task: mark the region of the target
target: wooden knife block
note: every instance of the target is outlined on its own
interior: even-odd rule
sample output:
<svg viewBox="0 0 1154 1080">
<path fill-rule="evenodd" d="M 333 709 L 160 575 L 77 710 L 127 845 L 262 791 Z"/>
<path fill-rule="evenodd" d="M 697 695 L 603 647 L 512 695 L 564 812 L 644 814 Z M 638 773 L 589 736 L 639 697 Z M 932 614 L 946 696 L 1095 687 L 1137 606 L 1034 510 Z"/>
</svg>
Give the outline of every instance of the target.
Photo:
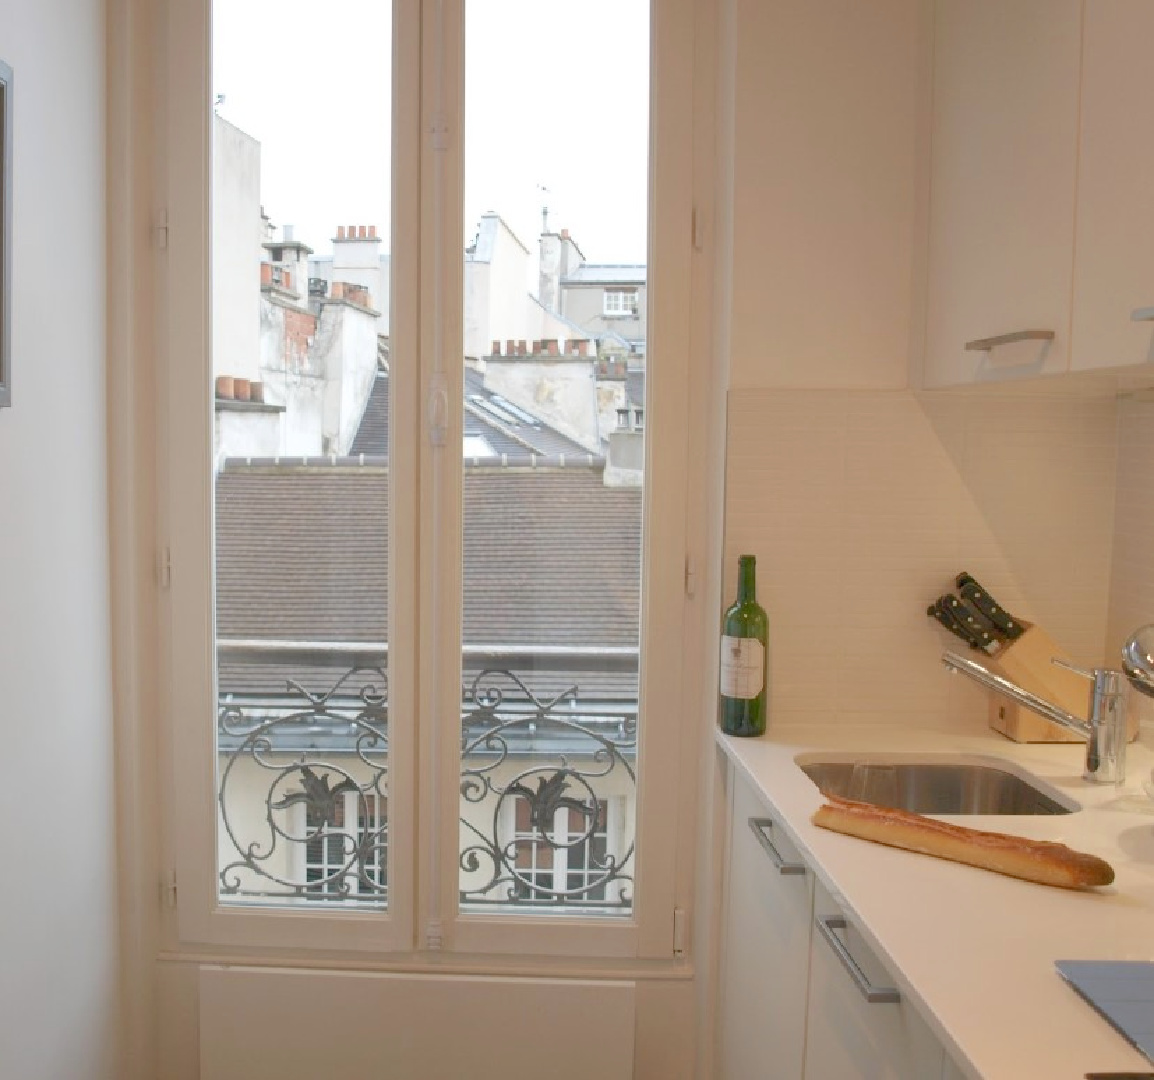
<svg viewBox="0 0 1154 1080">
<path fill-rule="evenodd" d="M 1092 685 L 1091 680 L 1050 662 L 1053 658 L 1068 659 L 1051 637 L 1040 627 L 1022 622 L 1026 629 L 1020 637 L 987 658 L 986 665 L 990 670 L 1079 717 L 1086 719 Z M 1051 722 L 997 692 L 990 692 L 989 726 L 1015 742 L 1083 742 L 1077 734 Z M 1137 716 L 1132 713 L 1128 718 L 1130 741 L 1137 736 Z"/>
</svg>

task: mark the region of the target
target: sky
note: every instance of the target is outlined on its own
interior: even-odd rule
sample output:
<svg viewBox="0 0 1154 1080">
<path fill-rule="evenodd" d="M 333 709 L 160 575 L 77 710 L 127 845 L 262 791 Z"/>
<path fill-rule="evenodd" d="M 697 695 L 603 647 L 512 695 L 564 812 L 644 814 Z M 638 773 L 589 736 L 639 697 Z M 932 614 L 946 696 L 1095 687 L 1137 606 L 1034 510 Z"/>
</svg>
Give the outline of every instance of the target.
<svg viewBox="0 0 1154 1080">
<path fill-rule="evenodd" d="M 533 252 L 545 205 L 551 230 L 568 229 L 589 262 L 645 262 L 648 105 L 648 0 L 466 0 L 465 245 L 472 242 L 481 213 L 499 213 Z M 213 85 L 218 114 L 261 142 L 261 200 L 275 226 L 293 225 L 295 236 L 321 255 L 329 254 L 336 225 L 375 225 L 388 236 L 391 36 L 389 0 L 215 0 Z"/>
</svg>

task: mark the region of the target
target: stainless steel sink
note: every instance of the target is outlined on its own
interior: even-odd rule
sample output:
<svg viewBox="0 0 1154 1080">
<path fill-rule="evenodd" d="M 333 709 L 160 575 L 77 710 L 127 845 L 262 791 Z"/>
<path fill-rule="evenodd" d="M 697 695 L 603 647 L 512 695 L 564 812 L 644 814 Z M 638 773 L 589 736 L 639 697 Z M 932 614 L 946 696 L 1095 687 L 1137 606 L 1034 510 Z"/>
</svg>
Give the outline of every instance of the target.
<svg viewBox="0 0 1154 1080">
<path fill-rule="evenodd" d="M 1079 808 L 1054 789 L 1044 790 L 1041 781 L 1031 781 L 1004 766 L 987 761 L 924 757 L 914 760 L 814 755 L 799 757 L 798 765 L 823 793 L 865 802 L 878 806 L 936 815 L 1019 815 L 1066 814 Z"/>
</svg>

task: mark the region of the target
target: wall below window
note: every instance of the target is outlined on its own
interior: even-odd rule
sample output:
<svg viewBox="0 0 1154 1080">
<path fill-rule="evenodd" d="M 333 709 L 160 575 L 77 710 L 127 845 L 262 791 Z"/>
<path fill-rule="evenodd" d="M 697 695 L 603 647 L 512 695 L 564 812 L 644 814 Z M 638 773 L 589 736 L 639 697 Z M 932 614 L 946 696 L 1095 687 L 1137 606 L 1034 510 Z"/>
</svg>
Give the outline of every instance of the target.
<svg viewBox="0 0 1154 1080">
<path fill-rule="evenodd" d="M 12 282 L 13 407 L 0 411 L 0 672 L 4 778 L 0 788 L 4 874 L 0 899 L 0 1075 L 13 1080 L 113 1080 L 120 1075 L 115 1063 L 117 1008 L 117 926 L 105 449 L 105 294 L 104 7 L 100 0 L 0 0 L 0 57 L 14 68 L 14 197 Z"/>
</svg>

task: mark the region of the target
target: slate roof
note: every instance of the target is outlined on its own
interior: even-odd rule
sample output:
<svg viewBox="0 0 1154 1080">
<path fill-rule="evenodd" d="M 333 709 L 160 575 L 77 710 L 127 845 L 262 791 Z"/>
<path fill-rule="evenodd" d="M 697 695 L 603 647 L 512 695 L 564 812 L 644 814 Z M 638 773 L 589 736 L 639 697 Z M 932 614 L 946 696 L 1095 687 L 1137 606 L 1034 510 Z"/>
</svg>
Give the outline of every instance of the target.
<svg viewBox="0 0 1154 1080">
<path fill-rule="evenodd" d="M 604 487 L 599 467 L 531 468 L 471 467 L 464 472 L 464 637 L 466 645 L 520 647 L 637 647 L 640 598 L 641 490 Z M 293 465 L 227 463 L 216 479 L 217 622 L 219 638 L 319 642 L 385 642 L 387 634 L 389 473 L 385 464 L 358 465 L 345 463 Z M 341 673 L 333 668 L 309 670 L 223 656 L 219 667 L 221 693 L 277 693 L 291 677 L 315 690 L 329 687 Z M 583 697 L 626 699 L 636 695 L 636 672 L 542 671 L 526 681 L 541 695 L 578 683 Z"/>
<path fill-rule="evenodd" d="M 564 456 L 589 460 L 589 451 L 541 420 L 535 418 L 484 387 L 483 375 L 466 367 L 465 374 L 465 436 L 482 435 L 497 457 L 522 458 L 535 453 L 539 457 Z M 386 457 L 388 453 L 389 414 L 389 378 L 386 372 L 378 371 L 362 420 L 350 449 L 350 456 Z M 594 454 L 593 463 L 599 463 L 601 458 Z"/>
<path fill-rule="evenodd" d="M 571 273 L 563 276 L 562 284 L 587 284 L 624 285 L 645 284 L 647 276 L 647 264 L 600 264 L 584 263 Z"/>
</svg>

